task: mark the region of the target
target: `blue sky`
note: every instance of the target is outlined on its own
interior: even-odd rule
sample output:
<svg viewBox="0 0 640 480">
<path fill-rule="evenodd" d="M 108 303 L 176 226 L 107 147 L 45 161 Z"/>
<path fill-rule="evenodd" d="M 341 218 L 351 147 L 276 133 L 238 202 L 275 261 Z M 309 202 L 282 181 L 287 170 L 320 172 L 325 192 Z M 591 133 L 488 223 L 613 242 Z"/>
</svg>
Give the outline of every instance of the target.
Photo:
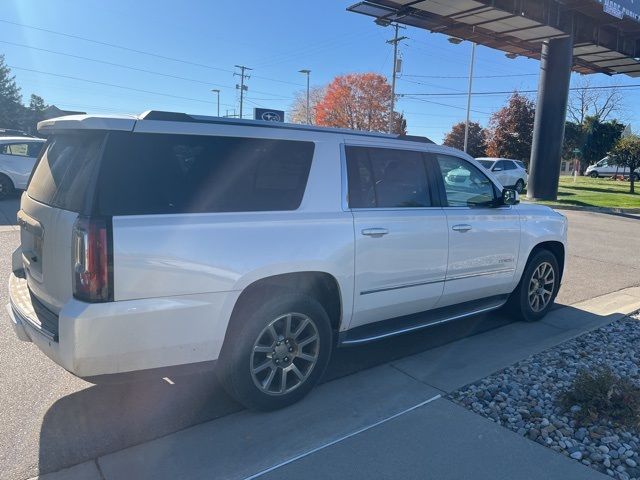
<svg viewBox="0 0 640 480">
<path fill-rule="evenodd" d="M 199 114 L 216 114 L 216 103 L 212 88 L 221 88 L 221 114 L 239 108 L 233 65 L 242 64 L 253 68 L 245 110 L 245 117 L 257 106 L 288 110 L 296 91 L 303 90 L 305 79 L 297 70 L 310 68 L 312 85 L 326 84 L 336 75 L 354 72 L 377 72 L 389 76 L 392 62 L 392 47 L 384 42 L 392 36 L 392 29 L 376 26 L 372 19 L 345 11 L 354 0 L 211 1 L 125 0 L 4 0 L 0 18 L 0 52 L 5 54 L 26 102 L 31 92 L 43 96 L 46 102 L 64 108 L 97 113 L 139 113 L 150 108 Z M 449 44 L 446 36 L 410 28 L 401 32 L 410 38 L 402 42 L 403 73 L 397 84 L 398 94 L 434 93 L 453 94 L 466 92 L 471 45 L 467 42 L 457 45 Z M 522 58 L 510 60 L 503 53 L 480 46 L 477 50 L 474 91 L 536 90 L 539 62 Z M 397 109 L 405 113 L 410 134 L 425 135 L 439 142 L 454 123 L 465 119 L 466 96 L 400 97 Z M 472 119 L 486 125 L 491 113 L 504 105 L 507 95 L 474 97 Z M 625 101 L 624 120 L 637 125 L 640 89 L 623 90 Z M 640 80 L 623 76 L 611 77 L 600 74 L 591 76 L 591 85 L 640 84 Z M 104 84 L 121 85 L 132 90 Z M 574 74 L 574 84 L 580 79 Z"/>
</svg>

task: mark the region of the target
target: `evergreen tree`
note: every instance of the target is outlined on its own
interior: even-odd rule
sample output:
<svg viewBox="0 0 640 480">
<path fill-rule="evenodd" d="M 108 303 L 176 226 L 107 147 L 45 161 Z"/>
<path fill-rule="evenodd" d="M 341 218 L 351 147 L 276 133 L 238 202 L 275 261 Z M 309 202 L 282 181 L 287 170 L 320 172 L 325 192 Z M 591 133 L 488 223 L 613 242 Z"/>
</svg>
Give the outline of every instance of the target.
<svg viewBox="0 0 640 480">
<path fill-rule="evenodd" d="M 22 104 L 22 99 L 19 88 L 15 81 L 15 76 L 11 76 L 11 70 L 6 64 L 4 55 L 0 55 L 0 127 L 21 129 L 22 125 L 24 108 Z"/>
</svg>

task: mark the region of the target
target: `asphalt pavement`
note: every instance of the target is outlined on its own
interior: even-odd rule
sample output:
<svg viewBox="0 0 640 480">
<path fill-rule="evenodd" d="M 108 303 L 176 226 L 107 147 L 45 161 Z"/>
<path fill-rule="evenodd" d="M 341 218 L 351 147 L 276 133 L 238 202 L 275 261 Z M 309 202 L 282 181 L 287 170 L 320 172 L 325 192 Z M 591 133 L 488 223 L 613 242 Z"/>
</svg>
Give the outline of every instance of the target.
<svg viewBox="0 0 640 480">
<path fill-rule="evenodd" d="M 241 407 L 225 394 L 210 371 L 172 379 L 173 385 L 159 378 L 141 383 L 118 385 L 93 385 L 76 378 L 53 363 L 31 344 L 19 342 L 11 330 L 7 313 L 0 309 L 0 452 L 0 479 L 21 480 L 70 466 L 196 425 L 240 411 Z M 570 245 L 564 284 L 558 298 L 559 303 L 571 304 L 628 287 L 640 285 L 640 258 L 630 250 L 640 236 L 640 220 L 636 218 L 584 212 L 565 212 L 570 220 Z M 511 319 L 495 313 L 360 347 L 338 350 L 325 379 L 329 383 L 347 376 L 447 344 L 452 341 L 509 324 Z M 10 270 L 11 253 L 19 243 L 18 232 L 13 228 L 17 199 L 0 201 L 0 307 L 7 303 L 6 278 Z"/>
</svg>

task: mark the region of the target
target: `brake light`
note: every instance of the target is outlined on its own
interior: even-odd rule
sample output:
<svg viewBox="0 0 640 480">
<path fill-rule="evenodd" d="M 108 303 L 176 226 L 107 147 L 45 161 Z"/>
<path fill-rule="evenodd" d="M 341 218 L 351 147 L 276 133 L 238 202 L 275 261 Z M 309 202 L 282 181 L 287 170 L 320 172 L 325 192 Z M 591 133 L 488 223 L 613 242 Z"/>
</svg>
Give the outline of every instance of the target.
<svg viewBox="0 0 640 480">
<path fill-rule="evenodd" d="M 108 220 L 103 218 L 79 217 L 74 225 L 73 234 L 73 294 L 75 298 L 88 302 L 105 302 L 113 299 L 111 263 L 111 241 Z"/>
</svg>

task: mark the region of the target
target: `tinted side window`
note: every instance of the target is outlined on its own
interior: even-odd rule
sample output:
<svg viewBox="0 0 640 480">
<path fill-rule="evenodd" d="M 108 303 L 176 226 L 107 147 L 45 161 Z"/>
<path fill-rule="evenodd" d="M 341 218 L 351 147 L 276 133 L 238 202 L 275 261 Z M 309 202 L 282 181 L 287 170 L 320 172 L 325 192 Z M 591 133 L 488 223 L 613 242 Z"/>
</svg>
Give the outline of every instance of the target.
<svg viewBox="0 0 640 480">
<path fill-rule="evenodd" d="M 43 148 L 45 144 L 44 142 L 32 142 L 28 144 L 28 156 L 31 157 L 38 157 L 39 154 Z"/>
<path fill-rule="evenodd" d="M 472 164 L 460 158 L 445 155 L 435 154 L 443 180 L 447 198 L 448 206 L 476 206 L 489 205 L 495 201 L 496 197 L 496 192 L 493 184 L 488 177 Z"/>
<path fill-rule="evenodd" d="M 501 161 L 497 161 L 492 170 L 497 171 L 502 171 L 507 169 L 505 164 L 507 163 L 507 162 L 500 160 Z"/>
<path fill-rule="evenodd" d="M 349 208 L 398 208 L 427 207 L 431 206 L 423 157 L 421 153 L 414 151 L 364 147 L 346 147 L 348 177 L 349 183 Z"/>
<path fill-rule="evenodd" d="M 98 182 L 97 210 L 103 215 L 117 215 L 295 210 L 299 207 L 305 190 L 314 150 L 313 142 L 211 136 L 173 135 L 112 132 L 108 140 Z"/>
<path fill-rule="evenodd" d="M 504 161 L 504 170 L 515 170 L 516 168 L 516 167 L 512 161 Z"/>
</svg>

